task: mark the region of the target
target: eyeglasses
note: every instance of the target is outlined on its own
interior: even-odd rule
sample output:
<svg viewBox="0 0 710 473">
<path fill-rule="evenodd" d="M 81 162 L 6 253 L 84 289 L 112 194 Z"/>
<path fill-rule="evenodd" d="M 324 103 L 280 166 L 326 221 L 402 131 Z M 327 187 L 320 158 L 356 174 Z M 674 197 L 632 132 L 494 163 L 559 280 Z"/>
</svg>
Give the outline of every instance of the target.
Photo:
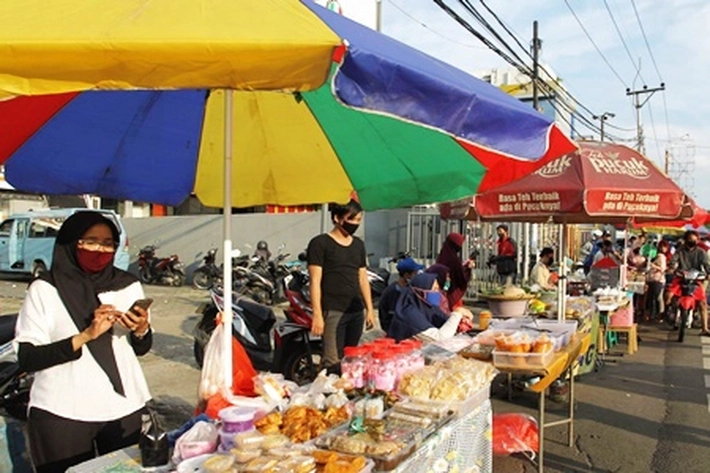
<svg viewBox="0 0 710 473">
<path fill-rule="evenodd" d="M 115 242 L 112 240 L 101 241 L 89 239 L 85 240 L 81 239 L 77 243 L 84 248 L 90 251 L 97 251 L 101 250 L 107 252 L 114 252 L 117 246 Z"/>
</svg>

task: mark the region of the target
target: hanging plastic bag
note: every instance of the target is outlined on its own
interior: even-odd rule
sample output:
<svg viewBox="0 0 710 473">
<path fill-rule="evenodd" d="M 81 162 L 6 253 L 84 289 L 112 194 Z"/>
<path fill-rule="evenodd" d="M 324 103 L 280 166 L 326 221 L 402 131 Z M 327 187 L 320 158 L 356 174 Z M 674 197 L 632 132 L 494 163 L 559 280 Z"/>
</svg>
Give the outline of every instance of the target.
<svg viewBox="0 0 710 473">
<path fill-rule="evenodd" d="M 216 328 L 212 333 L 205 350 L 199 393 L 201 399 L 205 400 L 226 389 L 229 380 L 225 380 L 223 366 L 224 342 L 223 338 L 224 324 L 220 322 L 222 317 L 218 317 Z M 257 374 L 244 348 L 235 338 L 231 336 L 232 352 L 232 391 L 234 395 L 255 396 L 253 379 Z"/>
<path fill-rule="evenodd" d="M 149 411 L 148 414 L 142 414 L 141 419 L 142 422 L 139 440 L 139 448 L 141 456 L 141 463 L 143 467 L 150 467 L 161 466 L 167 464 L 169 460 L 169 448 L 167 432 L 160 427 L 157 417 L 153 411 Z"/>
<path fill-rule="evenodd" d="M 186 432 L 177 440 L 173 454 L 173 463 L 178 464 L 182 461 L 195 456 L 208 453 L 212 453 L 216 450 L 219 439 L 218 431 L 216 427 L 213 423 L 204 421 L 198 421 Z"/>
<path fill-rule="evenodd" d="M 496 455 L 507 455 L 515 453 L 538 453 L 539 435 L 538 425 L 535 419 L 529 415 L 512 413 L 498 414 L 493 416 L 493 453 Z"/>
</svg>

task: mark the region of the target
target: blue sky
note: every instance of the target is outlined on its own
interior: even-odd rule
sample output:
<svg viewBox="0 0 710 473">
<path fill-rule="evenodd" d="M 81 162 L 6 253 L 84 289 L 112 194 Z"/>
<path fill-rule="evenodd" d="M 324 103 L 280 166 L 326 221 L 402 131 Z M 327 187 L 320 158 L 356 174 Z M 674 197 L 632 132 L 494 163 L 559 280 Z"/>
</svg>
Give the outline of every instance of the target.
<svg viewBox="0 0 710 473">
<path fill-rule="evenodd" d="M 539 21 L 539 35 L 543 42 L 541 61 L 551 67 L 574 97 L 597 114 L 612 112 L 617 116 L 606 123 L 624 129 L 619 131 L 608 126 L 605 130 L 635 145 L 636 113 L 625 88 L 657 87 L 663 80 L 667 91 L 655 94 L 640 111 L 646 139 L 646 155 L 661 165 L 665 151 L 669 148 L 682 162 L 694 155 L 695 165 L 693 192 L 702 206 L 710 207 L 710 123 L 710 100 L 704 95 L 710 75 L 710 2 L 703 0 L 586 0 L 566 0 L 615 72 L 609 67 L 582 30 L 564 0 L 484 0 L 515 33 L 525 46 L 531 41 L 533 20 Z M 507 63 L 486 48 L 431 0 L 382 0 L 382 32 L 478 76 L 489 69 L 507 67 Z M 654 66 L 634 10 L 635 5 L 658 70 Z M 476 28 L 481 26 L 460 7 L 456 10 Z M 606 6 L 609 7 L 629 51 L 625 49 Z M 484 14 L 485 10 L 479 0 L 469 0 L 471 4 Z M 457 0 L 444 0 L 451 7 L 460 5 Z M 580 129 L 583 135 L 593 134 L 589 129 Z M 636 69 L 640 61 L 640 78 Z"/>
</svg>

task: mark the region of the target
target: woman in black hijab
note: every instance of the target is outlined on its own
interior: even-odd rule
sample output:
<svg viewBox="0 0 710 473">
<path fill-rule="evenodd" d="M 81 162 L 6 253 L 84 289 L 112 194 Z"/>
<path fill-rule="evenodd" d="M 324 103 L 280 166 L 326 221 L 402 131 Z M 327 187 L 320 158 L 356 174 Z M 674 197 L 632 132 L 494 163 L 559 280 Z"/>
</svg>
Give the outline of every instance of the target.
<svg viewBox="0 0 710 473">
<path fill-rule="evenodd" d="M 437 264 L 443 265 L 449 268 L 450 286 L 447 290 L 447 297 L 449 306 L 452 310 L 461 307 L 463 304 L 462 300 L 468 288 L 469 282 L 471 278 L 471 272 L 474 264 L 470 259 L 463 263 L 460 255 L 465 237 L 459 233 L 453 232 L 448 235 L 436 260 Z"/>
<path fill-rule="evenodd" d="M 72 466 L 92 458 L 136 443 L 139 437 L 140 417 L 150 396 L 137 356 L 147 353 L 152 345 L 152 335 L 147 310 L 132 306 L 133 302 L 144 297 L 142 287 L 135 277 L 113 266 L 113 259 L 120 235 L 114 224 L 98 212 L 82 211 L 70 216 L 59 229 L 54 248 L 51 269 L 31 283 L 17 321 L 16 340 L 19 344 L 18 357 L 21 369 L 35 374 L 30 396 L 28 419 L 28 433 L 32 459 L 37 473 L 63 471 Z"/>
</svg>

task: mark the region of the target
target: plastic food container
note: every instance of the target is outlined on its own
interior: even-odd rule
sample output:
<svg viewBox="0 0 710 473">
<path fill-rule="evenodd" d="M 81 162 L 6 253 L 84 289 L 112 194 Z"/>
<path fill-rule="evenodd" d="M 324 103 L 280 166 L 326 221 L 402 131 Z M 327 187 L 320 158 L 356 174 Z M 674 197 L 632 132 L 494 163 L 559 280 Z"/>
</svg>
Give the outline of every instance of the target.
<svg viewBox="0 0 710 473">
<path fill-rule="evenodd" d="M 341 369 L 342 377 L 350 382 L 354 388 L 362 388 L 366 386 L 368 377 L 367 375 L 369 354 L 368 353 L 368 347 L 359 346 L 355 347 L 345 347 L 344 352 L 344 356 L 341 362 Z"/>
<path fill-rule="evenodd" d="M 227 407 L 219 411 L 219 417 L 222 423 L 222 430 L 226 433 L 236 433 L 254 430 L 254 422 L 255 410 L 250 407 Z"/>
<path fill-rule="evenodd" d="M 538 353 L 524 353 L 505 351 L 493 350 L 493 364 L 498 368 L 529 369 L 545 369 L 551 362 L 555 351 L 551 349 L 546 352 Z"/>
<path fill-rule="evenodd" d="M 378 351 L 373 353 L 369 368 L 369 378 L 371 386 L 378 390 L 387 391 L 394 391 L 396 385 L 397 375 L 397 368 L 395 356 L 391 351 Z"/>
<path fill-rule="evenodd" d="M 251 461 L 261 456 L 261 450 L 257 449 L 251 450 L 247 450 L 238 448 L 234 448 L 230 450 L 230 454 L 234 456 L 238 464 L 239 463 L 246 463 Z"/>
<path fill-rule="evenodd" d="M 259 449 L 264 442 L 266 437 L 258 431 L 254 430 L 255 431 L 241 432 L 234 435 L 234 443 L 238 448 L 246 450 L 250 450 Z"/>
</svg>

